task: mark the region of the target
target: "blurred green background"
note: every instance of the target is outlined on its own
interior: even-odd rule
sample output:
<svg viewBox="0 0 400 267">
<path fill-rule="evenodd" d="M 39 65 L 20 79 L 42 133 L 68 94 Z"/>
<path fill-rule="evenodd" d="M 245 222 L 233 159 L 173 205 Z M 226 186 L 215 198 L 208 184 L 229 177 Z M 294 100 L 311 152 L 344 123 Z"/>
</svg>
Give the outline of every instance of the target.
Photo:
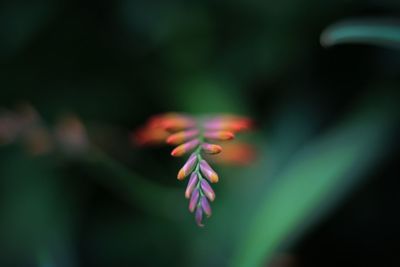
<svg viewBox="0 0 400 267">
<path fill-rule="evenodd" d="M 400 219 L 398 212 L 399 188 L 400 48 L 400 2 L 395 0 L 279 1 L 131 1 L 125 0 L 109 1 L 41 0 L 30 2 L 16 0 L 0 3 L 0 266 L 74 267 L 79 266 L 272 266 L 276 267 L 319 266 L 396 266 Z M 176 180 L 176 173 L 184 162 L 169 157 L 169 148 L 141 148 L 131 142 L 131 134 L 152 115 L 171 111 L 199 114 L 232 113 L 251 117 L 255 122 L 255 130 L 239 137 L 255 147 L 257 158 L 248 166 L 215 166 L 222 180 L 215 187 L 217 198 L 213 206 L 213 215 L 202 229 L 196 226 L 183 195 L 185 185 Z"/>
</svg>

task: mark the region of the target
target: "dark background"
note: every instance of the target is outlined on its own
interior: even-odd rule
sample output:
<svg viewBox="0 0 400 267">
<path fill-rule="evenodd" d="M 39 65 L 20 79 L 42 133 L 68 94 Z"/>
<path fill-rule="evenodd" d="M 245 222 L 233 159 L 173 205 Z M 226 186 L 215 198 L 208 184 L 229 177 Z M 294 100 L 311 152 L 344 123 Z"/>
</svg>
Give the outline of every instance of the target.
<svg viewBox="0 0 400 267">
<path fill-rule="evenodd" d="M 51 136 L 62 118 L 71 114 L 83 124 L 88 141 L 100 151 L 72 153 L 53 147 L 40 153 L 30 150 L 24 133 L 0 147 L 0 266 L 250 266 L 254 264 L 266 266 L 398 266 L 399 214 L 399 163 L 398 140 L 400 68 L 400 50 L 390 47 L 355 44 L 346 44 L 325 48 L 319 42 L 321 32 L 332 23 L 347 18 L 399 18 L 400 2 L 385 0 L 353 1 L 346 0 L 330 1 L 133 1 L 92 1 L 41 0 L 32 2 L 12 1 L 0 3 L 0 104 L 3 109 L 0 116 L 19 110 L 21 103 L 27 103 L 39 113 L 41 127 Z M 255 130 L 243 138 L 255 147 L 259 159 L 251 166 L 220 166 L 222 178 L 216 189 L 218 197 L 214 213 L 203 230 L 196 227 L 183 199 L 184 185 L 177 183 L 175 176 L 181 162 L 170 158 L 168 148 L 141 148 L 132 143 L 131 133 L 152 115 L 170 111 L 198 114 L 233 113 L 247 116 L 255 120 Z M 279 192 L 280 186 L 269 183 L 291 168 L 290 162 L 308 160 L 310 146 L 316 159 L 307 163 L 316 173 L 326 174 L 324 167 L 318 163 L 319 152 L 312 149 L 314 145 L 333 157 L 330 163 L 333 169 L 347 154 L 346 150 L 329 153 L 339 146 L 348 147 L 367 138 L 338 176 L 326 178 L 338 182 L 315 196 L 304 216 L 293 221 L 272 247 L 264 248 L 262 260 L 248 261 L 260 246 L 246 238 L 247 229 L 254 229 L 251 222 L 270 192 Z M 317 182 L 312 180 L 295 191 L 301 196 L 311 195 L 307 188 Z M 254 219 L 261 228 L 256 231 L 272 229 L 267 219 L 264 225 L 261 219 Z M 154 207 L 164 207 L 164 199 L 174 204 L 153 212 Z M 282 193 L 282 199 L 293 197 L 293 208 L 299 199 Z M 0 120 L 0 128 L 7 132 L 9 125 Z M 275 207 L 281 205 L 278 200 L 264 202 Z M 332 142 L 336 132 L 342 138 Z"/>
</svg>

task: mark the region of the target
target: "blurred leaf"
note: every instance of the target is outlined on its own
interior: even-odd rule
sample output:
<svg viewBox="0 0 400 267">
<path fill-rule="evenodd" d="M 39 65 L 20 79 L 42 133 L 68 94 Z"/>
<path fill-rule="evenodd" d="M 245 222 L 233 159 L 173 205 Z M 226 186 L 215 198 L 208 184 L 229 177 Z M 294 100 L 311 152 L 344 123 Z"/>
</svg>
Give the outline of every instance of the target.
<svg viewBox="0 0 400 267">
<path fill-rule="evenodd" d="M 400 48 L 400 21 L 396 20 L 380 19 L 360 19 L 358 20 L 345 20 L 334 24 L 325 29 L 321 34 L 320 41 L 323 46 L 327 47 L 339 44 L 350 43 L 369 44 Z"/>
<path fill-rule="evenodd" d="M 127 168 L 122 164 L 114 160 L 99 149 L 95 149 L 88 157 L 85 161 L 93 172 L 96 180 L 105 185 L 112 190 L 114 190 L 126 200 L 150 214 L 161 216 L 174 220 L 178 219 L 174 210 L 183 209 L 183 204 L 180 200 L 182 193 L 177 191 L 179 189 L 165 187 L 140 176 L 133 171 Z"/>
<path fill-rule="evenodd" d="M 238 240 L 237 253 L 233 260 L 234 266 L 259 266 L 265 261 L 270 261 L 276 251 L 289 241 L 300 234 L 318 217 L 341 198 L 377 161 L 381 156 L 392 132 L 394 123 L 398 120 L 398 113 L 392 101 L 388 98 L 380 99 L 378 106 L 378 98 L 364 105 L 358 113 L 297 153 L 282 171 L 277 174 L 273 181 L 265 191 L 257 208 L 255 215 L 250 219 L 242 238 Z"/>
</svg>

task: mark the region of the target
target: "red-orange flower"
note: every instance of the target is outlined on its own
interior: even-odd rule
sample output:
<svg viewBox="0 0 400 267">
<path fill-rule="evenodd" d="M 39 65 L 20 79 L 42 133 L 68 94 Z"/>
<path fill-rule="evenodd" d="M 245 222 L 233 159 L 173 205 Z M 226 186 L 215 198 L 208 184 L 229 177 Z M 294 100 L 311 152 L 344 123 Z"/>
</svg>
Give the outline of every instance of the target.
<svg viewBox="0 0 400 267">
<path fill-rule="evenodd" d="M 172 150 L 171 155 L 175 157 L 181 157 L 190 152 L 190 156 L 184 165 L 179 171 L 177 176 L 178 180 L 182 180 L 189 176 L 190 178 L 185 192 L 185 196 L 189 201 L 189 211 L 195 213 L 196 222 L 199 226 L 203 226 L 202 220 L 204 215 L 211 216 L 211 209 L 209 202 L 215 200 L 215 194 L 207 180 L 211 183 L 218 183 L 219 177 L 215 171 L 207 162 L 204 156 L 208 156 L 213 157 L 223 151 L 223 156 L 216 157 L 221 163 L 227 160 L 235 161 L 241 163 L 240 160 L 246 161 L 250 159 L 251 152 L 241 149 L 233 149 L 225 151 L 225 148 L 219 144 L 213 143 L 231 140 L 235 137 L 235 133 L 251 129 L 252 123 L 250 119 L 243 117 L 231 115 L 219 115 L 217 116 L 196 118 L 185 114 L 175 113 L 168 113 L 155 116 L 149 119 L 146 125 L 133 134 L 133 140 L 140 145 L 157 144 L 164 143 L 177 146 Z"/>
</svg>

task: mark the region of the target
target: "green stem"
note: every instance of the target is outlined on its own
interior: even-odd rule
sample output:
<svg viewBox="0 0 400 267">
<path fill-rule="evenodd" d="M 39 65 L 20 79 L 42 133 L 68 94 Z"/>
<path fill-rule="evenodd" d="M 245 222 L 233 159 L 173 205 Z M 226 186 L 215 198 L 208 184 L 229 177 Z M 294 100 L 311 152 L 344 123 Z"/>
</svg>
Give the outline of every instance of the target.
<svg viewBox="0 0 400 267">
<path fill-rule="evenodd" d="M 204 195 L 203 191 L 200 185 L 201 185 L 201 180 L 204 179 L 202 176 L 200 169 L 200 163 L 202 159 L 201 150 L 202 152 L 202 145 L 204 142 L 204 137 L 202 131 L 200 131 L 199 140 L 199 144 L 195 151 L 194 152 L 197 157 L 197 164 L 194 171 L 197 174 L 198 180 L 196 187 L 199 191 L 200 195 L 197 206 L 198 208 L 200 205 L 200 200 Z"/>
</svg>

